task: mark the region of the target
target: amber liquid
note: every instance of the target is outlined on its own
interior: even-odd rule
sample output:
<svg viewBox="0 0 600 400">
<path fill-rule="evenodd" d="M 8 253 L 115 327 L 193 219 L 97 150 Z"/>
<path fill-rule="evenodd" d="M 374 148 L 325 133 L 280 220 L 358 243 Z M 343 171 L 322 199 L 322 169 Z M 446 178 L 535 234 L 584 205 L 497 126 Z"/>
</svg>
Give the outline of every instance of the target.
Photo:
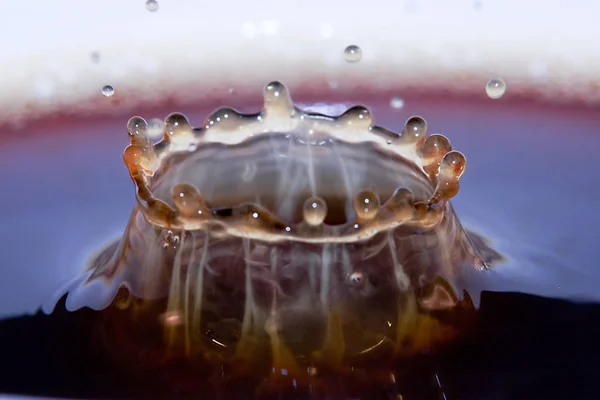
<svg viewBox="0 0 600 400">
<path fill-rule="evenodd" d="M 71 313 L 66 312 L 62 301 L 53 314 L 10 319 L 0 322 L 0 393 L 68 398 L 203 399 L 392 399 L 396 400 L 457 399 L 546 399 L 560 398 L 597 399 L 597 392 L 594 387 L 600 375 L 600 344 L 600 305 L 586 305 L 519 294 L 484 293 L 474 326 L 446 347 L 432 352 L 425 351 L 406 359 L 380 362 L 376 359 L 353 372 L 321 371 L 318 385 L 295 384 L 292 380 L 279 379 L 276 383 L 261 371 L 239 375 L 231 374 L 232 366 L 225 366 L 220 370 L 201 362 L 180 357 L 167 358 L 155 348 L 142 348 L 155 339 L 149 338 L 136 349 L 126 331 L 106 329 L 107 311 L 97 312 L 86 309 Z M 107 342 L 122 346 L 118 356 L 106 347 Z"/>
</svg>

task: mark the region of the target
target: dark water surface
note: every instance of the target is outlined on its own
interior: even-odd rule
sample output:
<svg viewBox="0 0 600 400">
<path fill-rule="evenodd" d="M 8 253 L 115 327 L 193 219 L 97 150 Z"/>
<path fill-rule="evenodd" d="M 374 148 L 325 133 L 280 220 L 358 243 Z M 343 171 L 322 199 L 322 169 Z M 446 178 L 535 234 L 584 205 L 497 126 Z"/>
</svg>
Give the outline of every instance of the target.
<svg viewBox="0 0 600 400">
<path fill-rule="evenodd" d="M 521 294 L 484 292 L 475 328 L 464 337 L 439 354 L 425 356 L 395 367 L 396 384 L 390 383 L 379 389 L 350 387 L 346 390 L 340 380 L 338 393 L 331 397 L 311 395 L 290 388 L 280 395 L 255 397 L 249 387 L 240 383 L 231 383 L 222 387 L 219 398 L 227 399 L 266 398 L 297 399 L 329 398 L 336 399 L 401 399 L 405 400 L 446 399 L 599 399 L 596 385 L 600 376 L 600 304 L 579 304 Z M 86 308 L 70 314 L 62 310 L 62 303 L 52 315 L 39 315 L 3 320 L 0 324 L 0 392 L 31 395 L 74 398 L 149 398 L 213 399 L 213 394 L 187 392 L 154 379 L 143 378 L 143 371 L 134 379 L 108 360 L 93 331 L 99 313 Z M 180 367 L 174 366 L 171 374 L 177 375 Z"/>
</svg>

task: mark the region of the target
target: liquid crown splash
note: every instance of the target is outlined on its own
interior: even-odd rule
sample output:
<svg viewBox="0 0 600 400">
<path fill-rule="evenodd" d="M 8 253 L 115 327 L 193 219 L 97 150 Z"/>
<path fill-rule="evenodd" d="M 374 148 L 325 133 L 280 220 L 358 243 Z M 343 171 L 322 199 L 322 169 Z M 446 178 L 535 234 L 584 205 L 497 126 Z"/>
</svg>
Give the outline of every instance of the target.
<svg viewBox="0 0 600 400">
<path fill-rule="evenodd" d="M 147 321 L 148 310 L 137 303 L 115 299 L 116 290 L 163 305 L 150 307 L 161 316 L 153 320 L 165 333 L 171 351 L 180 351 L 186 358 L 200 356 L 206 363 L 248 365 L 297 379 L 312 379 L 312 367 L 342 368 L 376 354 L 394 358 L 429 348 L 462 328 L 439 315 L 458 310 L 473 309 L 470 297 L 464 295 L 464 274 L 488 267 L 461 226 L 449 201 L 459 192 L 459 179 L 465 170 L 465 157 L 442 134 L 427 135 L 427 123 L 420 117 L 409 118 L 400 134 L 375 125 L 369 109 L 356 105 L 338 117 L 307 113 L 295 106 L 282 83 L 273 82 L 264 89 L 264 109 L 258 114 L 241 114 L 227 107 L 212 113 L 200 127 L 194 129 L 182 114 L 172 114 L 166 119 L 163 139 L 154 144 L 147 134 L 147 121 L 133 116 L 127 126 L 131 143 L 124 152 L 124 160 L 136 188 L 137 202 L 122 240 L 109 246 L 93 259 L 85 283 L 70 292 L 67 305 L 70 309 L 88 305 L 98 309 L 116 304 L 120 309 L 138 304 L 133 317 Z"/>
<path fill-rule="evenodd" d="M 242 115 L 231 109 L 222 109 L 213 114 L 200 129 L 194 130 L 182 114 L 171 114 L 166 121 L 166 132 L 162 142 L 155 146 L 145 135 L 147 124 L 141 117 L 134 117 L 127 123 L 132 144 L 125 150 L 124 159 L 137 188 L 138 203 L 144 216 L 154 225 L 167 229 L 191 231 L 214 227 L 224 230 L 228 234 L 267 241 L 291 240 L 315 243 L 323 241 L 340 243 L 372 236 L 379 232 L 403 225 L 431 228 L 441 221 L 446 203 L 458 193 L 459 180 L 467 163 L 462 153 L 452 150 L 450 143 L 443 135 L 435 134 L 426 139 L 427 125 L 420 116 L 409 119 L 401 136 L 374 125 L 369 111 L 363 107 L 353 107 L 337 118 L 305 113 L 293 105 L 284 86 L 279 83 L 272 83 L 266 87 L 264 111 L 257 115 Z M 313 207 L 303 207 L 303 222 L 294 226 L 260 204 L 248 203 L 228 210 L 226 215 L 216 209 L 210 210 L 195 185 L 183 183 L 173 186 L 170 199 L 161 199 L 151 192 L 152 180 L 167 157 L 182 151 L 192 152 L 214 144 L 237 145 L 252 141 L 261 141 L 260 135 L 273 141 L 279 141 L 289 146 L 290 156 L 313 157 L 312 153 L 336 152 L 336 143 L 357 144 L 364 142 L 371 144 L 385 144 L 388 151 L 407 162 L 415 163 L 410 168 L 421 167 L 435 185 L 434 193 L 417 201 L 411 188 L 399 187 L 385 204 L 380 205 L 380 197 L 375 191 L 363 190 L 353 197 L 355 220 L 340 227 L 326 224 L 327 202 L 318 196 L 314 165 L 309 161 L 305 171 L 308 176 Z M 350 184 L 346 184 L 346 192 L 351 190 Z M 351 177 L 343 176 L 345 182 Z M 424 188 L 418 188 L 420 195 Z"/>
</svg>

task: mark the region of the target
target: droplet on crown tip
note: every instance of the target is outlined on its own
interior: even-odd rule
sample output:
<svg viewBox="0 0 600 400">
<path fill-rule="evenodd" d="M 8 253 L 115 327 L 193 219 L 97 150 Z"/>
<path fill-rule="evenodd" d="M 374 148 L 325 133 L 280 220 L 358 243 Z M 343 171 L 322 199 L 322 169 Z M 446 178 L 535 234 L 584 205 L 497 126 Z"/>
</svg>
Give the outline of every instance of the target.
<svg viewBox="0 0 600 400">
<path fill-rule="evenodd" d="M 148 136 L 148 124 L 145 119 L 139 116 L 134 116 L 128 120 L 127 124 L 127 128 L 128 134 L 130 138 L 130 143 L 133 145 L 140 145 L 146 147 L 150 146 L 150 140 Z"/>
<path fill-rule="evenodd" d="M 402 141 L 408 143 L 412 143 L 416 144 L 423 143 L 427 134 L 427 130 L 428 128 L 425 119 L 419 116 L 411 116 L 406 122 L 403 129 L 401 136 Z"/>
<path fill-rule="evenodd" d="M 327 205 L 324 199 L 318 196 L 314 196 L 305 200 L 303 207 L 303 215 L 304 221 L 308 224 L 312 226 L 317 226 L 322 225 L 327 215 L 328 210 Z"/>
<path fill-rule="evenodd" d="M 193 133 L 193 129 L 189 121 L 186 116 L 180 113 L 175 112 L 168 115 L 165 121 L 165 133 L 164 138 L 168 140 L 173 139 L 177 140 L 177 139 L 191 136 Z"/>
<path fill-rule="evenodd" d="M 358 105 L 350 108 L 343 113 L 339 118 L 343 125 L 346 125 L 347 127 L 365 129 L 371 127 L 374 123 L 371 112 L 368 108 L 363 106 Z"/>
<path fill-rule="evenodd" d="M 277 81 L 273 81 L 266 86 L 263 94 L 264 100 L 264 112 L 268 114 L 271 113 L 281 113 L 290 115 L 295 111 L 294 105 L 288 90 L 285 85 Z"/>
<path fill-rule="evenodd" d="M 441 160 L 437 177 L 437 183 L 435 192 L 429 202 L 431 204 L 441 201 L 448 201 L 458 193 L 460 185 L 459 180 L 464 172 L 466 165 L 466 159 L 462 153 L 453 150 L 445 154 Z"/>
<path fill-rule="evenodd" d="M 130 118 L 127 124 L 127 130 L 130 136 L 145 135 L 148 125 L 145 119 L 139 116 L 135 116 Z"/>
<path fill-rule="evenodd" d="M 440 134 L 433 134 L 426 139 L 423 145 L 422 150 L 423 168 L 428 175 L 435 176 L 438 172 L 442 158 L 449 152 L 453 150 L 449 140 L 444 136 Z"/>
<path fill-rule="evenodd" d="M 357 220 L 362 221 L 368 221 L 374 219 L 377 215 L 379 211 L 380 203 L 381 205 L 379 196 L 375 192 L 368 190 L 364 190 L 359 192 L 354 196 L 353 203 L 353 207 L 356 214 Z"/>
<path fill-rule="evenodd" d="M 464 156 L 461 152 L 453 150 L 445 154 L 440 163 L 439 178 L 446 180 L 453 180 L 458 181 L 463 174 L 466 167 L 466 160 Z"/>
<path fill-rule="evenodd" d="M 377 193 L 366 189 L 351 197 L 356 219 L 350 223 L 358 229 L 378 224 L 412 222 L 431 226 L 439 219 L 444 203 L 458 193 L 458 181 L 464 171 L 466 162 L 462 153 L 453 151 L 449 140 L 439 133 L 427 137 L 427 123 L 421 116 L 413 116 L 408 118 L 400 135 L 395 132 L 374 125 L 372 114 L 367 107 L 356 105 L 337 117 L 330 116 L 333 121 L 332 128 L 343 128 L 358 129 L 361 135 L 372 135 L 371 140 L 386 144 L 400 144 L 399 153 L 420 166 L 435 187 L 434 194 L 428 199 L 415 200 L 413 193 L 408 188 L 399 188 L 383 206 Z M 311 115 L 294 106 L 286 88 L 281 82 L 270 82 L 264 90 L 265 108 L 262 113 L 251 115 L 241 114 L 228 106 L 217 110 L 206 119 L 202 128 L 218 127 L 225 130 L 236 130 L 248 121 L 262 120 L 270 115 L 277 117 L 266 122 L 264 132 L 276 131 L 283 132 L 294 128 L 297 114 L 310 120 Z M 154 209 L 172 219 L 183 218 L 176 223 L 191 229 L 201 226 L 204 222 L 200 221 L 193 222 L 190 218 L 201 215 L 205 218 L 220 218 L 205 203 L 198 190 L 194 186 L 182 183 L 174 186 L 171 195 L 175 208 L 169 210 L 167 205 L 161 209 L 144 183 L 143 191 L 151 197 L 146 208 Z M 153 175 L 158 159 L 148 135 L 149 125 L 142 117 L 134 116 L 128 122 L 127 127 L 132 143 L 124 154 L 124 159 L 137 185 L 142 183 L 135 176 Z M 158 155 L 168 152 L 194 151 L 199 142 L 195 141 L 196 134 L 188 119 L 182 113 L 172 113 L 163 121 L 164 143 L 156 151 Z M 234 213 L 238 217 L 231 220 L 232 226 L 237 226 L 235 220 L 243 224 L 249 223 L 257 229 L 296 235 L 294 227 L 286 225 L 271 212 L 256 205 L 247 205 L 235 208 Z M 324 226 L 328 210 L 324 199 L 312 196 L 304 202 L 303 217 L 305 226 Z M 409 144 L 408 153 L 403 148 L 405 144 Z M 261 127 L 255 134 L 263 132 Z M 409 150 L 414 147 L 414 153 Z"/>
</svg>

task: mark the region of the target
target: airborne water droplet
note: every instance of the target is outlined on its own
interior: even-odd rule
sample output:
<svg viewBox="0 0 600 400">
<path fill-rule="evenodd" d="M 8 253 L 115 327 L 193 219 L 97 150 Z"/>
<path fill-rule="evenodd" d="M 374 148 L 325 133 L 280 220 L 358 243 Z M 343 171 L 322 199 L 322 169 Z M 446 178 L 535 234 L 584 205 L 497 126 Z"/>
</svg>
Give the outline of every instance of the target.
<svg viewBox="0 0 600 400">
<path fill-rule="evenodd" d="M 101 91 L 102 95 L 106 97 L 110 97 L 114 95 L 115 89 L 110 85 L 104 85 Z"/>
<path fill-rule="evenodd" d="M 159 6 L 158 2 L 155 0 L 147 0 L 146 5 L 146 9 L 149 11 L 153 12 L 158 10 Z"/>
<path fill-rule="evenodd" d="M 404 101 L 401 97 L 397 96 L 394 96 L 390 101 L 390 106 L 395 109 L 401 109 L 404 105 Z"/>
<path fill-rule="evenodd" d="M 146 131 L 146 135 L 152 140 L 157 140 L 161 138 L 162 137 L 164 133 L 165 127 L 164 121 L 158 118 L 157 118 L 150 120 Z"/>
<path fill-rule="evenodd" d="M 506 90 L 506 84 L 503 80 L 499 78 L 495 78 L 488 81 L 486 85 L 486 94 L 492 99 L 499 99 L 505 94 Z"/>
<path fill-rule="evenodd" d="M 349 45 L 344 51 L 344 57 L 347 62 L 351 62 L 352 63 L 360 61 L 362 58 L 362 49 L 355 45 Z"/>
<path fill-rule="evenodd" d="M 92 62 L 95 64 L 99 63 L 100 59 L 100 54 L 97 52 L 92 52 L 90 56 Z"/>
</svg>

